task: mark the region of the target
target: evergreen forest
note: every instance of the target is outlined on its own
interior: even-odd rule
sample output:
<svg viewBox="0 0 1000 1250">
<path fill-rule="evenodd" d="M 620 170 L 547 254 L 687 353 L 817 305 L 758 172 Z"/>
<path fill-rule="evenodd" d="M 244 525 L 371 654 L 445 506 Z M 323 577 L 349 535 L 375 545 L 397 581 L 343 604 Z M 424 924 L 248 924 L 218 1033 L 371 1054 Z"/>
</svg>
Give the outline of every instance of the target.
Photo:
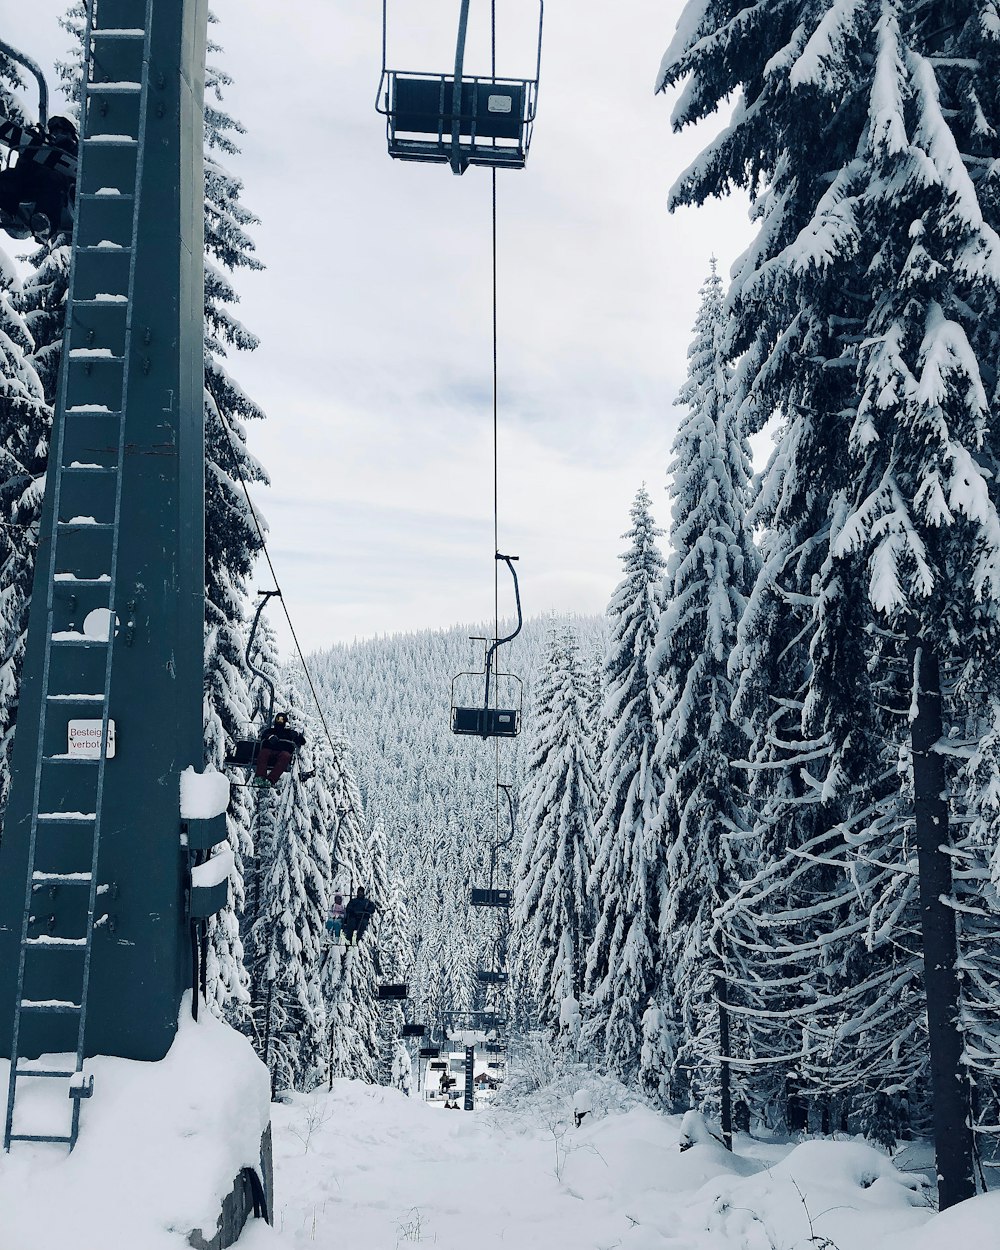
<svg viewBox="0 0 1000 1250">
<path fill-rule="evenodd" d="M 506 632 L 504 620 L 333 645 L 308 656 L 281 656 L 265 615 L 252 656 L 307 739 L 285 784 L 267 791 L 234 786 L 228 814 L 231 903 L 208 923 L 208 1006 L 251 1038 L 278 1094 L 346 1077 L 411 1090 L 418 1044 L 402 1039 L 403 1022 L 437 1023 L 449 1012 L 491 1011 L 505 1020 L 512 1049 L 544 1041 L 561 1064 L 600 1070 L 660 1111 L 704 1111 L 730 1147 L 734 1131 L 862 1135 L 883 1147 L 935 1136 L 944 1205 L 969 1195 L 1000 1157 L 1000 431 L 1000 6 L 977 4 L 688 0 L 659 70 L 657 89 L 675 93 L 671 125 L 680 132 L 720 112 L 731 119 L 672 186 L 671 207 L 693 207 L 738 190 L 750 196 L 754 238 L 729 275 L 707 257 L 684 381 L 662 423 L 676 430 L 668 463 L 651 464 L 622 523 L 621 569 L 603 617 L 532 616 L 503 659 L 523 683 L 521 736 L 500 746 L 449 733 L 451 679 L 482 664 L 480 636 Z M 213 26 L 205 117 L 205 364 L 206 480 L 205 765 L 223 772 L 230 745 L 267 717 L 266 692 L 245 659 L 265 529 L 245 487 L 269 481 L 252 439 L 265 414 L 239 383 L 240 362 L 259 342 L 236 315 L 237 289 L 261 267 L 239 167 L 242 124 L 227 112 L 224 33 Z M 64 235 L 21 256 L 4 239 L 0 270 L 0 801 L 5 802 L 60 352 L 70 244 Z M 350 898 L 361 884 L 379 905 L 370 940 L 348 952 L 330 941 L 326 924 L 335 892 Z M 470 909 L 470 887 L 511 889 L 510 910 Z M 0 56 L 0 106 L 14 113 L 20 71 Z M 79 48 L 83 5 L 71 5 L 64 23 L 69 48 Z M 377 1000 L 384 981 L 408 985 L 407 1007 Z M 61 74 L 72 87 L 80 58 L 69 51 Z M 763 434 L 768 454 L 754 465 L 749 441 Z"/>
</svg>

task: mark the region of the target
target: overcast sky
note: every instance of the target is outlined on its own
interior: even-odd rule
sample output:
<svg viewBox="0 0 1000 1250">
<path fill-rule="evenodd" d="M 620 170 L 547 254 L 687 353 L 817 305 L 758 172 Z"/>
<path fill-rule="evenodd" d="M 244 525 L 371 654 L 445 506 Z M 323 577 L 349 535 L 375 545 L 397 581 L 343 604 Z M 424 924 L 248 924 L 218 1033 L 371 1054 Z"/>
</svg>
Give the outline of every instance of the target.
<svg viewBox="0 0 1000 1250">
<path fill-rule="evenodd" d="M 262 219 L 254 233 L 265 272 L 240 277 L 240 319 L 262 339 L 257 353 L 230 360 L 230 372 L 269 414 L 250 438 L 273 483 L 255 497 L 271 528 L 270 549 L 302 642 L 308 649 L 372 634 L 446 626 L 493 616 L 490 173 L 393 162 L 385 152 L 384 122 L 374 109 L 382 53 L 379 0 L 213 0 L 220 64 L 234 79 L 224 106 L 247 127 L 242 155 L 228 164 L 245 182 L 245 204 Z M 714 252 L 725 274 L 749 237 L 744 203 L 667 214 L 667 189 L 705 142 L 706 134 L 673 136 L 669 101 L 651 90 L 682 5 L 674 0 L 548 0 L 537 127 L 526 170 L 500 173 L 500 548 L 519 555 L 525 612 L 602 612 L 621 571 L 618 558 L 632 497 L 645 480 L 661 525 L 667 523 L 666 472 L 697 297 Z M 389 67 L 446 73 L 453 59 L 458 0 L 390 0 Z M 56 22 L 66 0 L 34 0 L 3 17 L 3 35 L 49 65 L 68 45 Z M 537 0 L 498 0 L 498 73 L 529 76 L 533 68 Z M 487 67 L 486 0 L 474 0 L 468 69 Z"/>
</svg>

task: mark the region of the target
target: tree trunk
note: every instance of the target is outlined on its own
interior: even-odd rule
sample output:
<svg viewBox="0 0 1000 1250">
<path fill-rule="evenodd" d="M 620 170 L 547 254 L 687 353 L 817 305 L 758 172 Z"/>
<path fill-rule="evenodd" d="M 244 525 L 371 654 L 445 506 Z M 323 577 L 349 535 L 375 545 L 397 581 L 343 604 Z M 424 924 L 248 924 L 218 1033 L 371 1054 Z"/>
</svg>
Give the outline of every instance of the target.
<svg viewBox="0 0 1000 1250">
<path fill-rule="evenodd" d="M 728 983 L 724 973 L 718 973 L 716 977 L 716 994 L 718 1007 L 720 1083 L 720 1108 L 722 1137 L 727 1150 L 733 1151 L 733 1129 L 730 1054 L 730 1041 L 728 999 Z"/>
<path fill-rule="evenodd" d="M 808 1130 L 809 1122 L 809 1109 L 806 1095 L 799 1083 L 797 1077 L 790 1076 L 786 1078 L 785 1111 L 786 1126 L 789 1134 L 803 1133 Z"/>
<path fill-rule="evenodd" d="M 915 831 L 918 859 L 921 924 L 933 1101 L 933 1121 L 940 1207 L 941 1211 L 975 1194 L 969 1082 L 962 1060 L 963 1040 L 959 1026 L 960 988 L 957 967 L 958 951 L 955 912 L 945 902 L 952 896 L 952 873 L 944 759 L 936 749 L 943 733 L 939 661 L 932 643 L 915 635 L 912 644 L 915 707 L 911 723 Z"/>
</svg>

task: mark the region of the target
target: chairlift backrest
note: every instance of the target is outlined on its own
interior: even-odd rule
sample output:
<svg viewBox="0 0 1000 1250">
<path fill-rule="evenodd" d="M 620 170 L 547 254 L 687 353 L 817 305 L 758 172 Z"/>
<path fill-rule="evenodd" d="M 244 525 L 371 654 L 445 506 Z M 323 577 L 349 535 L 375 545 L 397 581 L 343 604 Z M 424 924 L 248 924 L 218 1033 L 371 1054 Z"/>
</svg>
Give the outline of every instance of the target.
<svg viewBox="0 0 1000 1250">
<path fill-rule="evenodd" d="M 472 907 L 510 908 L 512 904 L 512 891 L 508 889 L 494 889 L 472 888 L 470 894 L 470 903 Z"/>
</svg>

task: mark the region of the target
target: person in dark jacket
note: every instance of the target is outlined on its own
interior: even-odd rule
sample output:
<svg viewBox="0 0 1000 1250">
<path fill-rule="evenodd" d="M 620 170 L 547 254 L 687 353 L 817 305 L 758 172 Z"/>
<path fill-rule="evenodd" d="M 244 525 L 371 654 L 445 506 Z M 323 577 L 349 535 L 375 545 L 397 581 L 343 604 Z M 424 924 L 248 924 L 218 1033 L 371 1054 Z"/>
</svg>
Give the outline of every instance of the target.
<svg viewBox="0 0 1000 1250">
<path fill-rule="evenodd" d="M 356 945 L 365 932 L 372 918 L 379 909 L 376 903 L 367 897 L 365 888 L 359 886 L 355 896 L 346 905 L 343 927 L 344 938 L 347 945 Z"/>
<path fill-rule="evenodd" d="M 289 767 L 296 749 L 304 745 L 305 736 L 290 726 L 287 713 L 279 713 L 274 719 L 272 727 L 266 731 L 262 739 L 256 762 L 253 785 L 257 787 L 273 786 Z"/>
<path fill-rule="evenodd" d="M 0 119 L 0 146 L 12 148 L 18 153 L 16 163 L 0 171 L 0 226 L 14 237 L 23 238 L 31 234 L 39 243 L 44 243 L 62 230 L 72 230 L 72 206 L 78 146 L 76 126 L 66 117 L 53 116 L 46 127 L 22 127 L 8 119 Z"/>
</svg>

